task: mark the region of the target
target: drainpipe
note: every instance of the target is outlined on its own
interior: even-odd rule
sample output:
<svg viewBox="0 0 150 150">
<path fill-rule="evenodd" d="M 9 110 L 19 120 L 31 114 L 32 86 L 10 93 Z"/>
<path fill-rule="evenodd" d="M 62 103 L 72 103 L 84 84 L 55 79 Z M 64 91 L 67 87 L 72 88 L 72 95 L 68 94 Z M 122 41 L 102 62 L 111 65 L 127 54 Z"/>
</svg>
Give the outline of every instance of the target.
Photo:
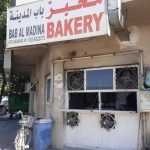
<svg viewBox="0 0 150 150">
<path fill-rule="evenodd" d="M 141 131 L 141 136 L 142 140 L 141 138 L 141 143 L 142 145 L 138 148 L 141 149 L 142 148 L 143 149 L 147 148 L 145 147 L 146 145 L 146 114 L 147 113 L 143 112 L 141 114 L 140 112 L 140 117 Z M 140 84 L 139 82 L 140 87 L 138 88 L 142 89 L 143 84 L 144 80 L 144 61 L 143 57 L 144 59 L 143 52 L 144 51 L 139 51 L 139 63 L 140 65 L 139 76 L 140 74 L 139 78 Z"/>
<path fill-rule="evenodd" d="M 126 26 L 126 15 L 127 17 L 126 12 L 125 6 L 124 8 L 121 0 L 108 0 L 108 12 L 109 22 L 114 31 L 118 31 L 124 29 Z"/>
<path fill-rule="evenodd" d="M 117 35 L 121 42 L 122 41 L 129 41 L 129 32 L 127 28 L 127 8 L 126 3 L 122 3 L 122 0 L 108 0 L 108 6 L 107 4 L 108 9 L 108 13 L 109 21 L 110 25 L 113 30 Z"/>
</svg>

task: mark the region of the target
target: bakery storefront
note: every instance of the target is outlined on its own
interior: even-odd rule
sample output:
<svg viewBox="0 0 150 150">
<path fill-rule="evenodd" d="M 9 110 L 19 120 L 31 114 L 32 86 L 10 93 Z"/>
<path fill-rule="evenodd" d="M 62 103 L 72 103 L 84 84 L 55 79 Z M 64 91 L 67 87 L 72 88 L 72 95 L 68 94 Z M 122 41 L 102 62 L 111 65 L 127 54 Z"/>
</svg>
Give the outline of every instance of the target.
<svg viewBox="0 0 150 150">
<path fill-rule="evenodd" d="M 101 57 L 106 57 L 101 59 L 99 58 L 89 58 L 78 60 L 77 61 L 65 62 L 65 67 L 66 67 L 64 72 L 65 76 L 65 107 L 64 112 L 67 112 L 66 116 L 67 120 L 67 124 L 65 132 L 65 145 L 72 147 L 80 147 L 92 149 L 106 148 L 109 149 L 138 149 L 140 140 L 140 126 L 139 119 L 140 121 L 139 104 L 139 66 L 137 62 L 130 64 L 123 64 L 122 59 L 127 59 L 129 55 L 133 57 L 137 57 L 138 62 L 138 53 L 124 55 L 124 53 L 119 55 L 119 53 L 115 56 L 98 56 Z M 105 60 L 109 61 L 105 67 L 102 65 Z M 81 67 L 79 67 L 79 63 L 83 63 Z M 118 65 L 117 59 L 121 59 L 120 60 Z M 90 64 L 94 64 L 93 66 Z"/>
<path fill-rule="evenodd" d="M 143 83 L 145 70 L 143 66 L 148 66 L 149 62 L 148 53 L 149 55 L 147 37 L 150 32 L 150 28 L 145 25 L 134 27 L 129 28 L 131 35 L 129 41 L 123 42 L 119 39 L 120 34 L 116 28 L 117 26 L 120 32 L 121 26 L 126 31 L 120 19 L 116 19 L 120 15 L 122 3 L 117 0 L 113 2 L 108 0 L 63 0 L 60 4 L 59 0 L 43 0 L 10 8 L 7 10 L 7 52 L 12 52 L 13 61 L 12 63 L 14 71 L 22 73 L 29 73 L 32 90 L 30 92 L 30 112 L 32 112 L 38 117 L 53 117 L 54 123 L 52 142 L 53 147 L 60 149 L 67 148 L 76 148 L 91 149 L 136 150 L 140 150 L 143 144 L 146 140 L 141 139 L 146 136 L 143 131 L 143 116 L 141 112 L 145 110 L 145 104 L 141 110 L 141 89 L 144 90 Z M 132 5 L 125 2 L 124 5 L 130 9 Z"/>
</svg>

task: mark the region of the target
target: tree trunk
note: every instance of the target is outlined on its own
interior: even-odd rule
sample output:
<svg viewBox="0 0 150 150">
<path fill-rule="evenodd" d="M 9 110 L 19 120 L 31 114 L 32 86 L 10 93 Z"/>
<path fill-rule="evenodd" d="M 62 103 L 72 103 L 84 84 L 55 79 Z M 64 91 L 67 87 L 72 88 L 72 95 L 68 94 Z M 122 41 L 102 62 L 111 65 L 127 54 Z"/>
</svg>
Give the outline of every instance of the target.
<svg viewBox="0 0 150 150">
<path fill-rule="evenodd" d="M 0 56 L 1 54 L 0 66 L 1 70 L 0 68 L 0 73 L 2 77 L 2 78 L 1 82 L 0 80 L 1 84 L 0 91 L 1 89 L 0 94 L 0 103 L 5 90 L 5 82 L 6 84 L 5 80 L 5 76 L 3 64 L 4 64 L 4 51 L 5 47 L 4 44 L 5 46 L 4 41 L 0 41 Z"/>
</svg>

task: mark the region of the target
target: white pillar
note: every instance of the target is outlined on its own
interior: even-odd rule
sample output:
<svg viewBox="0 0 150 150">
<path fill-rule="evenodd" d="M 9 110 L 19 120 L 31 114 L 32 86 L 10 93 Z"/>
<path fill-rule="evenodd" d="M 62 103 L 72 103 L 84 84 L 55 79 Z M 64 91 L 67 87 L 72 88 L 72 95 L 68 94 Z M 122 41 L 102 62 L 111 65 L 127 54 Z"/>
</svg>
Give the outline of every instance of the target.
<svg viewBox="0 0 150 150">
<path fill-rule="evenodd" d="M 54 120 L 53 137 L 53 146 L 58 149 L 63 149 L 64 143 L 64 125 L 63 112 L 61 110 L 64 104 L 64 66 L 63 62 L 59 62 L 54 64 L 53 81 L 54 85 L 53 96 L 52 113 L 52 116 Z"/>
</svg>

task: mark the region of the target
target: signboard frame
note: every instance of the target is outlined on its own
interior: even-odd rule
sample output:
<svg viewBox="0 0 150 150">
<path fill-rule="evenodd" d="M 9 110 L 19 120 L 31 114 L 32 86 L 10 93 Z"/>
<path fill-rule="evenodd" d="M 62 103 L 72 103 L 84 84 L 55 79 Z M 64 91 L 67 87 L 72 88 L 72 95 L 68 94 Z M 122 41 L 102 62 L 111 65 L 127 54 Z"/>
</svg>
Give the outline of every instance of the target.
<svg viewBox="0 0 150 150">
<path fill-rule="evenodd" d="M 31 3 L 26 4 L 10 8 L 7 11 L 7 34 L 6 47 L 7 49 L 17 47 L 27 46 L 39 44 L 43 44 L 63 41 L 79 39 L 93 37 L 106 35 L 110 35 L 110 28 L 107 9 L 107 0 L 73 0 L 75 1 L 69 0 L 65 0 L 60 4 L 59 0 L 52 1 L 44 0 L 38 0 L 40 1 L 35 1 Z"/>
</svg>

